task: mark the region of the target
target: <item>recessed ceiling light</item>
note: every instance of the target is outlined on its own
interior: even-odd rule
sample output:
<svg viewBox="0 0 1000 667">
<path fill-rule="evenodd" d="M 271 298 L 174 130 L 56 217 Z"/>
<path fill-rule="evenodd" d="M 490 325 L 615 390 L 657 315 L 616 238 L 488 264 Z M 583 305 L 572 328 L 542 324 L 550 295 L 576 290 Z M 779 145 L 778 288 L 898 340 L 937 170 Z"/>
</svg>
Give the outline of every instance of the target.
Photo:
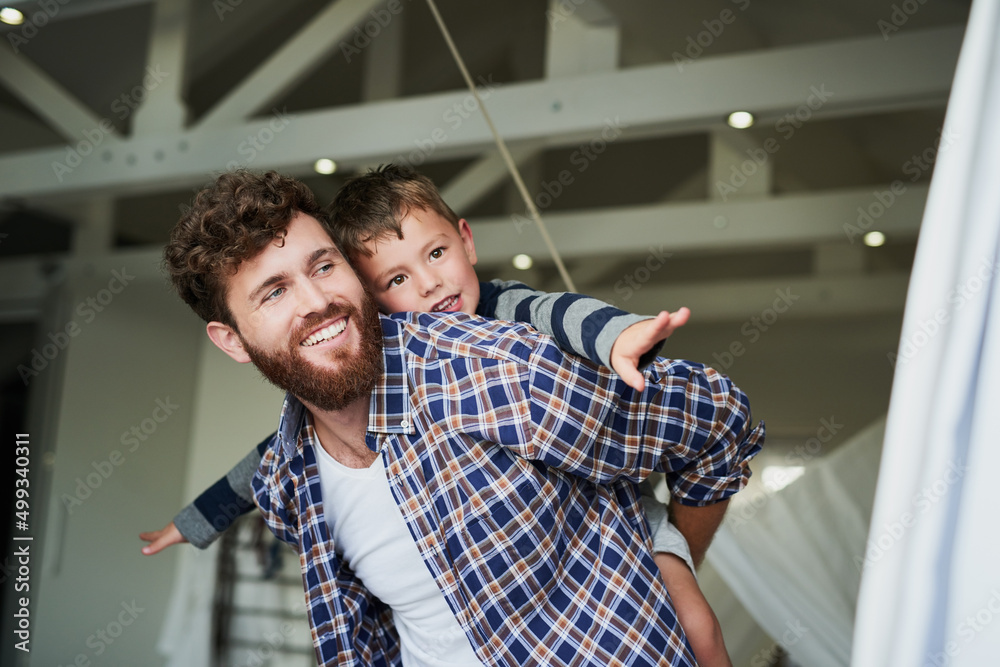
<svg viewBox="0 0 1000 667">
<path fill-rule="evenodd" d="M 526 254 L 519 254 L 513 257 L 512 262 L 515 268 L 522 270 L 529 270 L 533 265 L 533 261 L 532 257 Z"/>
<path fill-rule="evenodd" d="M 314 164 L 314 170 L 319 173 L 326 175 L 332 174 L 336 171 L 337 165 L 332 159 L 323 158 L 318 160 Z"/>
<path fill-rule="evenodd" d="M 21 25 L 24 20 L 24 16 L 22 12 L 12 7 L 4 7 L 0 9 L 0 21 L 10 25 Z"/>
<path fill-rule="evenodd" d="M 877 247 L 881 246 L 885 243 L 886 239 L 885 235 L 881 232 L 877 231 L 872 231 L 865 234 L 863 238 L 865 245 L 872 247 Z"/>
<path fill-rule="evenodd" d="M 745 111 L 737 111 L 730 114 L 726 122 L 732 127 L 738 129 L 744 129 L 753 125 L 755 119 L 752 113 Z"/>
</svg>

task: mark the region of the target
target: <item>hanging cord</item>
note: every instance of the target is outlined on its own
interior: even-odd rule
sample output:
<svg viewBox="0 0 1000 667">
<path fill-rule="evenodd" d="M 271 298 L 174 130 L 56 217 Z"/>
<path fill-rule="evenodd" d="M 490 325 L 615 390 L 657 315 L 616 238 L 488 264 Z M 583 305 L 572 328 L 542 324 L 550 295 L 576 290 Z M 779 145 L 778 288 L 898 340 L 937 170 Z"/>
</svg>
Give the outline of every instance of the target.
<svg viewBox="0 0 1000 667">
<path fill-rule="evenodd" d="M 426 0 L 433 15 L 471 93 L 476 100 L 501 154 L 528 209 L 538 228 L 563 280 L 569 292 L 576 292 L 575 286 L 524 183 L 519 171 L 503 139 L 496 129 L 486 108 L 475 87 L 474 83 L 433 0 Z"/>
</svg>

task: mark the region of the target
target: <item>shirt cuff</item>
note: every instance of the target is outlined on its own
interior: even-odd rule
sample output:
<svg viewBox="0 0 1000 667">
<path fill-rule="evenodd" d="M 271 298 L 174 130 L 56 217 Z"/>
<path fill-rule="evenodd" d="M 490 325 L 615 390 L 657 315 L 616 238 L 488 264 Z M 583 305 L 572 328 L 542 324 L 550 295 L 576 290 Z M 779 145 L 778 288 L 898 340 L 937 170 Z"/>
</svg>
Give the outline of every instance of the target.
<svg viewBox="0 0 1000 667">
<path fill-rule="evenodd" d="M 194 504 L 189 504 L 179 512 L 173 520 L 175 526 L 185 539 L 194 546 L 200 549 L 205 549 L 222 534 L 215 529 L 195 507 Z"/>
<path fill-rule="evenodd" d="M 599 358 L 604 366 L 611 368 L 611 354 L 613 345 L 622 332 L 634 323 L 654 318 L 648 316 L 625 314 L 616 317 L 610 320 L 602 327 L 597 339 L 595 347 Z M 662 348 L 664 341 L 660 341 L 647 352 L 640 357 L 638 367 L 640 371 L 650 364 L 656 357 Z"/>
</svg>

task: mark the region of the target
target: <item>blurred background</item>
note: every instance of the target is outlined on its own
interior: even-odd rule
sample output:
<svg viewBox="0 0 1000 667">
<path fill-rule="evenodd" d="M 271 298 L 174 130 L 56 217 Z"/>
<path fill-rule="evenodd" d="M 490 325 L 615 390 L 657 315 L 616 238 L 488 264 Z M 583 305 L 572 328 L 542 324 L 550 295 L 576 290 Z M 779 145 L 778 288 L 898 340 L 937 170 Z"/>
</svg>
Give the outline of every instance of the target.
<svg viewBox="0 0 1000 667">
<path fill-rule="evenodd" d="M 248 368 L 234 364 L 207 341 L 202 324 L 170 290 L 158 264 L 170 229 L 197 189 L 226 168 L 274 169 L 303 179 L 326 204 L 347 177 L 383 162 L 404 162 L 430 176 L 475 233 L 481 279 L 516 279 L 548 292 L 565 289 L 426 5 L 418 0 L 214 0 L 52 0 L 6 3 L 0 18 L 0 277 L 0 416 L 12 463 L 3 463 L 14 489 L 16 434 L 29 434 L 30 514 L 24 528 L 11 491 L 3 524 L 3 665 L 309 665 L 313 662 L 295 555 L 276 550 L 251 517 L 223 543 L 201 552 L 186 544 L 150 558 L 140 555 L 139 531 L 159 529 L 276 427 L 281 396 Z M 887 410 L 911 264 L 936 155 L 955 139 L 940 132 L 970 4 L 964 0 L 887 2 L 579 0 L 440 1 L 440 8 L 501 135 L 505 138 L 579 290 L 640 314 L 691 307 L 691 322 L 665 343 L 664 356 L 699 360 L 726 372 L 747 392 L 769 435 L 751 486 L 734 501 L 723 537 L 700 575 L 737 665 L 845 664 L 878 456 L 880 420 Z M 827 482 L 854 501 L 850 540 L 818 513 L 808 540 L 771 515 L 794 492 L 793 507 L 822 506 Z M 30 654 L 15 649 L 16 599 L 30 593 Z M 757 602 L 784 589 L 772 571 L 803 568 L 788 586 L 805 592 L 777 607 Z M 754 571 L 733 570 L 749 533 L 773 546 L 771 555 L 754 552 Z M 811 620 L 813 596 L 835 601 L 830 630 Z M 836 564 L 824 561 L 823 535 L 846 549 Z M 31 536 L 29 574 L 12 555 Z M 810 641 L 835 645 L 822 660 L 803 648 Z M 824 482 L 803 485 L 822 466 Z"/>
</svg>

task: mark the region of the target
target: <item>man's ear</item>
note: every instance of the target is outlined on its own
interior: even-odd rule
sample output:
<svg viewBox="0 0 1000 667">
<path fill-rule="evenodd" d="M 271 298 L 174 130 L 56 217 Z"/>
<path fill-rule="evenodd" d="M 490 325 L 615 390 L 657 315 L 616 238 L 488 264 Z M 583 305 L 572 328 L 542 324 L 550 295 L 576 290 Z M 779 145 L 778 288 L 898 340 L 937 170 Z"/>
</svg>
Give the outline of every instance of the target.
<svg viewBox="0 0 1000 667">
<path fill-rule="evenodd" d="M 206 328 L 208 336 L 216 346 L 236 361 L 242 363 L 247 363 L 251 361 L 239 336 L 233 328 L 220 322 L 214 321 L 208 323 Z"/>
<path fill-rule="evenodd" d="M 471 228 L 466 220 L 463 218 L 459 220 L 458 226 L 458 230 L 461 238 L 468 258 L 469 258 L 470 264 L 475 265 L 477 261 L 476 252 L 472 234 Z"/>
</svg>

